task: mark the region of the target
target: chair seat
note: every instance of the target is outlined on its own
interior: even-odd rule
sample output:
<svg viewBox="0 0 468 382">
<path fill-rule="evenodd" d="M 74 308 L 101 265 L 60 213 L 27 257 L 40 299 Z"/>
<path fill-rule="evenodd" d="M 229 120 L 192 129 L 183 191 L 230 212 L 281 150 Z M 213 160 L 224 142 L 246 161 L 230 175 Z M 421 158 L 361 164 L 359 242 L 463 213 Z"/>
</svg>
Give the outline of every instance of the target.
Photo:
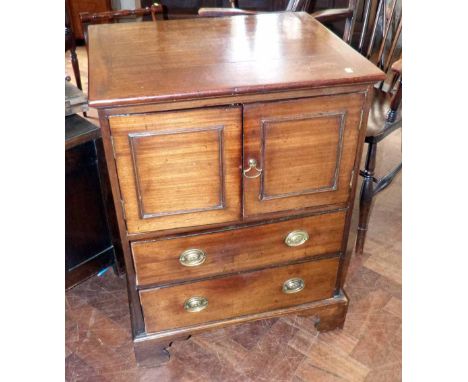
<svg viewBox="0 0 468 382">
<path fill-rule="evenodd" d="M 366 132 L 366 141 L 372 140 L 375 137 L 377 137 L 390 127 L 389 123 L 386 122 L 387 114 L 390 108 L 390 104 L 392 96 L 392 94 L 377 89 L 375 90 L 374 99 L 370 111 L 369 110 L 368 124 Z M 397 118 L 400 119 L 391 124 L 392 126 L 396 124 L 401 124 L 401 119 Z"/>
<path fill-rule="evenodd" d="M 371 108 L 369 112 L 368 123 L 366 134 L 367 137 L 372 136 L 376 136 L 384 130 L 388 110 L 390 109 L 391 94 L 375 89 L 374 99 Z"/>
</svg>

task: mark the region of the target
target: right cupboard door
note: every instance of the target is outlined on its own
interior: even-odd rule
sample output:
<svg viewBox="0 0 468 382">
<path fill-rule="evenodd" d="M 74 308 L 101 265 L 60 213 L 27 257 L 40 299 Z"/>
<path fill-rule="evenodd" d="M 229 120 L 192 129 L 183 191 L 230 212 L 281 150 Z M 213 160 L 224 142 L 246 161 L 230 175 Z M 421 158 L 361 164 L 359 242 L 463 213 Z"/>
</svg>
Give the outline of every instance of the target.
<svg viewBox="0 0 468 382">
<path fill-rule="evenodd" d="M 244 142 L 243 165 L 244 215 L 251 216 L 260 214 L 338 204 L 347 202 L 351 188 L 360 130 L 365 128 L 364 111 L 366 100 L 366 93 L 353 93 L 294 100 L 246 105 L 244 111 Z"/>
</svg>

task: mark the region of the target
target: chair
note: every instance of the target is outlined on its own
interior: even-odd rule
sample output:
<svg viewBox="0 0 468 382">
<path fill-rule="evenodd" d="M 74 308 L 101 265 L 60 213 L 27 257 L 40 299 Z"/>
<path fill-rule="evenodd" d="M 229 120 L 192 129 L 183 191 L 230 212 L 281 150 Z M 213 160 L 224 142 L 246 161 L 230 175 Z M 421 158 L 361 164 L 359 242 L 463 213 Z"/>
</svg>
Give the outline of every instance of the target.
<svg viewBox="0 0 468 382">
<path fill-rule="evenodd" d="M 402 78 L 401 59 L 390 66 L 396 77 L 399 78 L 394 95 L 391 91 L 386 93 L 380 90 L 376 95 L 373 107 L 370 112 L 368 127 L 365 140 L 367 144 L 367 152 L 364 169 L 359 172 L 363 179 L 361 190 L 359 208 L 359 223 L 355 251 L 359 254 L 363 253 L 364 246 L 374 197 L 380 192 L 390 185 L 394 178 L 402 169 L 401 161 L 394 169 L 384 176 L 380 178 L 375 177 L 375 172 L 377 149 L 377 144 L 393 132 L 402 127 L 402 122 L 401 117 L 397 118 L 402 96 Z M 382 113 L 387 109 L 387 114 Z"/>
<path fill-rule="evenodd" d="M 239 8 L 238 0 L 229 0 L 232 8 L 199 8 L 198 15 L 202 17 L 220 17 L 224 16 L 245 15 L 251 15 L 261 13 L 263 12 L 244 10 Z M 309 7 L 311 0 L 289 0 L 286 7 L 285 11 L 297 12 L 298 11 L 306 11 Z"/>
<path fill-rule="evenodd" d="M 356 7 L 356 0 L 349 0 L 348 7 L 344 8 L 328 9 L 315 12 L 311 15 L 317 20 L 324 23 L 345 20 L 345 25 L 343 38 L 348 44 L 351 40 L 353 27 L 354 14 Z M 198 12 L 199 16 L 204 17 L 215 17 L 241 15 L 249 15 L 261 13 L 261 12 L 239 9 L 239 5 L 238 0 L 229 0 L 232 8 L 200 8 Z M 300 11 L 308 11 L 310 6 L 311 0 L 289 0 L 286 7 L 285 11 L 297 12 Z"/>
<path fill-rule="evenodd" d="M 318 21 L 325 24 L 331 23 L 344 20 L 345 22 L 344 30 L 342 39 L 350 45 L 354 28 L 355 15 L 357 8 L 357 2 L 361 0 L 348 0 L 348 6 L 344 8 L 331 8 L 318 11 L 312 13 L 311 15 Z"/>
<path fill-rule="evenodd" d="M 78 60 L 76 52 L 76 43 L 75 38 L 71 24 L 70 20 L 69 7 L 68 0 L 65 3 L 65 52 L 70 51 L 70 56 L 77 87 L 82 93 L 82 86 L 81 77 L 80 73 Z M 87 113 L 83 110 L 83 116 L 87 118 Z M 70 77 L 66 75 L 66 81 L 70 81 Z"/>
<path fill-rule="evenodd" d="M 124 18 L 133 17 L 140 17 L 148 15 L 151 15 L 153 23 L 157 21 L 156 14 L 163 14 L 163 6 L 157 3 L 153 3 L 150 7 L 143 8 L 139 8 L 132 10 L 123 10 L 113 11 L 94 13 L 84 12 L 80 13 L 80 18 L 83 29 L 84 37 L 87 46 L 87 30 L 89 25 L 93 24 L 97 24 L 114 23 Z"/>
<path fill-rule="evenodd" d="M 354 19 L 344 37 L 349 44 L 353 39 L 353 28 L 358 25 L 360 30 L 356 35 L 357 39 L 355 48 L 363 55 L 387 73 L 387 79 L 376 86 L 374 102 L 370 110 L 365 142 L 367 146 L 367 152 L 364 169 L 359 172 L 363 179 L 360 195 L 359 214 L 359 222 L 355 250 L 358 255 L 363 253 L 370 216 L 375 196 L 389 186 L 395 177 L 402 169 L 401 162 L 383 177 L 377 178 L 375 174 L 377 147 L 378 143 L 395 131 L 402 127 L 401 113 L 400 109 L 402 97 L 402 63 L 401 48 L 402 14 L 398 10 L 399 0 L 358 0 L 358 2 L 350 1 L 350 6 L 354 8 Z M 333 22 L 344 18 L 339 14 L 326 18 L 322 18 L 322 22 Z M 360 23 L 355 22 L 359 11 Z M 324 10 L 322 15 L 328 14 Z"/>
<path fill-rule="evenodd" d="M 66 5 L 65 10 L 65 52 L 70 51 L 70 56 L 73 70 L 76 81 L 77 87 L 82 91 L 81 75 L 80 77 L 79 65 L 76 52 L 76 44 L 73 32 L 71 25 L 68 5 L 68 1 L 64 4 Z"/>
<path fill-rule="evenodd" d="M 153 3 L 150 7 L 143 8 L 139 8 L 132 10 L 123 10 L 102 12 L 96 13 L 84 12 L 80 13 L 80 19 L 84 36 L 85 43 L 87 48 L 88 40 L 88 26 L 92 24 L 96 24 L 113 23 L 123 18 L 132 17 L 130 16 L 139 17 L 145 16 L 151 14 L 152 20 L 154 22 L 156 22 L 156 15 L 162 13 L 163 13 L 163 6 L 157 3 Z M 77 69 L 78 75 L 79 77 L 79 69 Z M 79 87 L 81 90 L 81 80 Z M 86 118 L 86 113 L 83 113 Z M 73 55 L 72 57 L 72 64 L 73 62 Z M 76 77 L 76 71 L 75 74 Z"/>
</svg>

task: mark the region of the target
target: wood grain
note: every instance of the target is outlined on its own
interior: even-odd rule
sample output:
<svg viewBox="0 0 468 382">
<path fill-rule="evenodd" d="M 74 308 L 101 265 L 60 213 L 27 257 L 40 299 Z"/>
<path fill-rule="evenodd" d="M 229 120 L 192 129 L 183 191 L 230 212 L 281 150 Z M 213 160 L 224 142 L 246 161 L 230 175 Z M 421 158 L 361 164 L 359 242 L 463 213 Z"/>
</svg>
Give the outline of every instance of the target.
<svg viewBox="0 0 468 382">
<path fill-rule="evenodd" d="M 309 324 L 309 329 L 312 329 L 325 332 L 343 327 L 345 320 L 349 301 L 347 296 L 342 292 L 329 298 L 292 306 L 275 309 L 269 311 L 228 318 L 221 320 L 205 322 L 199 325 L 166 330 L 139 337 L 133 343 L 144 342 L 159 344 L 166 344 L 179 339 L 196 334 L 202 333 L 208 330 L 224 328 L 227 332 L 233 329 L 226 326 L 228 326 L 260 320 L 276 319 L 282 316 L 289 315 L 295 315 L 301 317 L 307 317 Z"/>
<path fill-rule="evenodd" d="M 110 190 L 112 195 L 114 210 L 116 215 L 117 225 L 111 226 L 114 235 L 116 233 L 121 244 L 120 248 L 123 252 L 123 256 L 125 265 L 125 276 L 126 280 L 132 332 L 132 336 L 134 337 L 144 332 L 144 320 L 139 299 L 139 295 L 136 288 L 135 274 L 132 260 L 130 244 L 127 238 L 127 230 L 124 218 L 124 213 L 121 202 L 122 198 L 119 186 L 115 157 L 111 136 L 109 120 L 100 109 L 98 113 L 102 136 L 103 145 L 111 188 Z"/>
<path fill-rule="evenodd" d="M 291 196 L 297 196 L 335 190 L 337 186 L 343 140 L 344 125 L 346 111 L 326 113 L 313 113 L 281 118 L 274 117 L 262 120 L 261 130 L 263 174 L 261 180 L 260 198 L 263 200 L 278 199 Z M 287 155 L 296 151 L 297 155 Z"/>
<path fill-rule="evenodd" d="M 172 287 L 141 291 L 140 297 L 145 319 L 145 324 L 147 333 L 182 327 L 227 318 L 262 312 L 301 304 L 331 297 L 333 293 L 339 259 L 333 258 L 318 261 L 248 273 L 244 273 L 239 275 Z M 193 313 L 184 311 L 184 302 L 193 296 L 202 296 L 208 299 L 208 307 L 200 312 Z M 284 282 L 293 277 L 301 277 L 305 283 L 305 287 L 302 291 L 292 294 L 286 294 L 282 292 L 282 286 Z"/>
<path fill-rule="evenodd" d="M 238 219 L 241 211 L 240 205 L 241 116 L 239 107 L 233 107 L 128 116 L 118 116 L 109 118 L 113 139 L 120 186 L 123 198 L 128 232 L 141 232 L 230 221 Z"/>
<path fill-rule="evenodd" d="M 239 229 L 234 229 L 207 234 L 132 243 L 132 251 L 138 285 L 161 284 L 181 280 L 189 280 L 229 272 L 243 271 L 292 261 L 318 255 L 338 253 L 340 251 L 345 219 L 345 211 L 324 214 L 269 224 Z M 207 257 L 204 263 L 198 266 L 192 267 L 183 266 L 179 261 L 179 257 L 182 252 L 190 248 L 203 249 Z M 292 231 L 298 229 L 306 230 L 309 235 L 309 240 L 299 247 L 288 247 L 284 242 L 285 237 Z"/>
<path fill-rule="evenodd" d="M 99 107 L 160 102 L 166 100 L 177 100 L 241 94 L 360 83 L 373 83 L 383 78 L 382 72 L 306 13 L 302 12 L 278 13 L 220 18 L 202 18 L 151 23 L 132 23 L 108 25 L 93 25 L 89 27 L 89 102 L 91 107 Z"/>
<path fill-rule="evenodd" d="M 188 100 L 168 100 L 153 104 L 146 104 L 108 108 L 106 109 L 99 109 L 108 116 L 117 115 L 143 113 L 150 113 L 160 111 L 178 110 L 199 108 L 206 107 L 215 107 L 220 105 L 239 104 L 247 104 L 259 102 L 281 101 L 289 99 L 296 99 L 343 94 L 347 94 L 360 92 L 368 90 L 369 84 L 348 84 L 348 85 L 329 87 L 324 87 L 309 89 L 302 89 L 284 90 L 275 92 L 229 95 L 210 98 L 196 98 Z"/>
<path fill-rule="evenodd" d="M 276 211 L 287 210 L 344 202 L 348 199 L 360 128 L 362 123 L 362 114 L 367 92 L 353 94 L 320 97 L 297 100 L 246 105 L 244 111 L 244 168 L 247 168 L 249 158 L 257 159 L 263 171 L 260 177 L 253 179 L 243 178 L 244 200 L 244 215 L 249 216 Z"/>
</svg>

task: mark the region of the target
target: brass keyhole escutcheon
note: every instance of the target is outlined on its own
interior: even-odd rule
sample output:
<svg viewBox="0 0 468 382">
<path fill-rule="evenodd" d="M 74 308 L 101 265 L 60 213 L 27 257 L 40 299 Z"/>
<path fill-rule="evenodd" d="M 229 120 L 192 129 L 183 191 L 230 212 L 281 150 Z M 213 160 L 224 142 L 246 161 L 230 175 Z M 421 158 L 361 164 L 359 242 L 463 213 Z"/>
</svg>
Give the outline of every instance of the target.
<svg viewBox="0 0 468 382">
<path fill-rule="evenodd" d="M 282 289 L 283 292 L 287 294 L 297 293 L 303 290 L 305 286 L 305 283 L 303 279 L 299 278 L 292 278 L 284 282 Z"/>
<path fill-rule="evenodd" d="M 188 312 L 199 312 L 207 308 L 208 304 L 208 299 L 204 297 L 199 296 L 195 296 L 186 300 L 184 304 L 184 309 Z"/>
</svg>

